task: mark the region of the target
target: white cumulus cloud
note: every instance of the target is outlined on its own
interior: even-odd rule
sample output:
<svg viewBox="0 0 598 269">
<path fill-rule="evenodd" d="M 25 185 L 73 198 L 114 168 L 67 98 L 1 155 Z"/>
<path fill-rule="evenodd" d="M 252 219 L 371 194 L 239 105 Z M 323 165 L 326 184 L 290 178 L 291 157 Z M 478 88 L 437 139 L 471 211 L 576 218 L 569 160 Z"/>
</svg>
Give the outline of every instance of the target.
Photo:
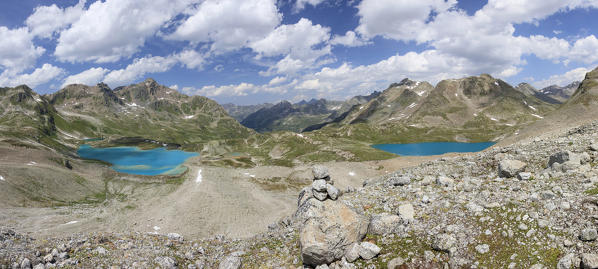
<svg viewBox="0 0 598 269">
<path fill-rule="evenodd" d="M 349 47 L 356 47 L 363 46 L 372 43 L 368 41 L 359 36 L 353 31 L 347 31 L 344 36 L 335 35 L 331 41 L 329 42 L 333 45 L 343 45 Z"/>
<path fill-rule="evenodd" d="M 25 23 L 33 35 L 45 38 L 51 38 L 54 33 L 65 28 L 74 22 L 77 21 L 84 11 L 85 0 L 81 0 L 74 6 L 64 8 L 60 8 L 55 4 L 48 6 L 39 6 L 35 8 L 34 13 L 27 18 Z"/>
<path fill-rule="evenodd" d="M 326 0 L 296 0 L 295 4 L 293 7 L 294 12 L 298 12 L 302 10 L 306 7 L 307 4 L 314 6 L 314 7 L 324 2 Z"/>
<path fill-rule="evenodd" d="M 102 81 L 106 73 L 107 73 L 111 70 L 99 67 L 91 68 L 80 73 L 66 77 L 61 87 L 64 87 L 71 84 L 76 84 L 93 85 L 98 83 Z"/>
<path fill-rule="evenodd" d="M 25 84 L 32 88 L 36 87 L 39 85 L 44 84 L 64 74 L 65 70 L 47 63 L 36 69 L 31 73 L 27 74 L 22 74 L 14 76 L 8 76 L 5 74 L 0 75 L 0 85 L 15 86 Z"/>
<path fill-rule="evenodd" d="M 234 50 L 244 47 L 250 42 L 262 38 L 272 31 L 281 21 L 282 16 L 278 11 L 275 0 L 206 0 L 200 4 L 194 11 L 191 11 L 192 15 L 188 18 L 171 34 L 167 36 L 167 39 L 189 41 L 196 44 L 203 43 L 211 43 L 211 50 L 217 53 Z"/>
<path fill-rule="evenodd" d="M 130 57 L 140 49 L 145 43 L 146 39 L 156 34 L 163 25 L 185 9 L 191 0 L 107 0 L 94 2 L 71 26 L 61 32 L 54 54 L 60 61 L 77 62 L 93 61 L 99 63 L 113 62 Z"/>
<path fill-rule="evenodd" d="M 553 75 L 548 78 L 544 80 L 538 81 L 533 83 L 536 88 L 542 88 L 553 85 L 564 86 L 569 84 L 575 81 L 582 81 L 587 73 L 593 70 L 591 68 L 579 67 L 581 68 L 576 68 L 566 72 L 567 73 L 561 74 Z"/>
<path fill-rule="evenodd" d="M 46 51 L 42 46 L 35 46 L 32 40 L 33 36 L 28 31 L 25 27 L 14 29 L 9 29 L 3 26 L 0 26 L 0 70 L 3 70 L 4 74 L 13 76 L 22 71 L 33 66 L 38 58 Z"/>
<path fill-rule="evenodd" d="M 105 76 L 104 81 L 112 87 L 121 86 L 132 82 L 141 78 L 145 75 L 151 73 L 158 73 L 167 71 L 177 63 L 176 57 L 170 57 L 154 56 L 152 57 L 147 57 L 136 59 L 124 69 L 114 70 L 110 72 Z"/>
</svg>

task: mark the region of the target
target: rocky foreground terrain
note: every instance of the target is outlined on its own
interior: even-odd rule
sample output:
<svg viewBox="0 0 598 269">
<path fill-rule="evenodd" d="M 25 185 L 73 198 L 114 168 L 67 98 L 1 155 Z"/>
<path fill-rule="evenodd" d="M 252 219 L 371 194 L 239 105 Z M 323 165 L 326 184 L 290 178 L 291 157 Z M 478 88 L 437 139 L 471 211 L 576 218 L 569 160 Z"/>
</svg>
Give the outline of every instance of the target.
<svg viewBox="0 0 598 269">
<path fill-rule="evenodd" d="M 598 216 L 598 121 L 568 131 L 557 136 L 541 137 L 504 147 L 495 147 L 484 152 L 441 159 L 398 171 L 379 178 L 367 179 L 360 189 L 337 190 L 325 167 L 314 167 L 314 184 L 302 190 L 298 198 L 298 212 L 267 227 L 269 231 L 249 239 L 232 239 L 219 235 L 204 239 L 184 238 L 178 234 L 142 233 L 120 234 L 100 233 L 78 234 L 67 237 L 35 240 L 5 227 L 0 230 L 0 268 L 49 268 L 56 267 L 97 268 L 299 268 L 303 267 L 330 268 L 598 268 L 598 234 L 596 227 Z"/>
</svg>

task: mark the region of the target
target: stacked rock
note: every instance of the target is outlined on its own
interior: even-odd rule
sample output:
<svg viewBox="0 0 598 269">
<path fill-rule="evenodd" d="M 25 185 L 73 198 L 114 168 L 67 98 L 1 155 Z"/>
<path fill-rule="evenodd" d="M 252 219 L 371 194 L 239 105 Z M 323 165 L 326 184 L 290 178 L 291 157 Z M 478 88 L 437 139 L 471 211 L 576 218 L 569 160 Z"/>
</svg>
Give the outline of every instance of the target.
<svg viewBox="0 0 598 269">
<path fill-rule="evenodd" d="M 319 200 L 322 201 L 326 200 L 328 197 L 333 200 L 337 199 L 339 195 L 339 190 L 332 185 L 334 184 L 330 177 L 328 170 L 325 166 L 320 165 L 316 165 L 312 167 L 313 178 L 314 177 L 312 185 L 312 192 L 314 197 Z"/>
</svg>

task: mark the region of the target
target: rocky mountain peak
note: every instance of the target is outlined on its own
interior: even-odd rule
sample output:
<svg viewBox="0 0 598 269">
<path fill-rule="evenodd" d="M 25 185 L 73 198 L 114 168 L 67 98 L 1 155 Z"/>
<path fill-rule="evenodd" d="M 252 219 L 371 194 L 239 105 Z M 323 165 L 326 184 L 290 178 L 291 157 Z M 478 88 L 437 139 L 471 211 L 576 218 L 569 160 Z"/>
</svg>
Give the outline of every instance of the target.
<svg viewBox="0 0 598 269">
<path fill-rule="evenodd" d="M 108 85 L 103 82 L 101 82 L 96 85 L 98 88 L 99 89 L 103 91 L 111 91 L 111 89 Z"/>
<path fill-rule="evenodd" d="M 495 80 L 496 79 L 489 74 L 485 73 L 484 73 L 479 76 L 479 77 L 483 79 Z"/>
</svg>

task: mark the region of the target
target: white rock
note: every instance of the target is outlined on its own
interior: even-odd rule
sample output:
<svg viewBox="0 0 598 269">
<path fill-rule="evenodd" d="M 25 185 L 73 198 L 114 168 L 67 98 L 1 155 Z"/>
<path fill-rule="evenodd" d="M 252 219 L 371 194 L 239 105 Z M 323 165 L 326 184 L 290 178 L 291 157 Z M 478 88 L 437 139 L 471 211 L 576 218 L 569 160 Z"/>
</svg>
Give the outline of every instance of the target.
<svg viewBox="0 0 598 269">
<path fill-rule="evenodd" d="M 485 244 L 480 244 L 482 245 L 477 245 L 475 248 L 478 253 L 483 254 L 487 253 L 489 250 L 489 245 Z"/>
<path fill-rule="evenodd" d="M 354 243 L 348 247 L 345 253 L 345 257 L 347 261 L 352 263 L 352 262 L 356 261 L 359 257 L 360 250 L 360 246 L 358 243 Z"/>
<path fill-rule="evenodd" d="M 366 260 L 369 260 L 373 258 L 379 254 L 381 250 L 378 246 L 372 243 L 368 242 L 362 242 L 360 245 L 360 254 L 359 252 L 360 257 Z"/>
<path fill-rule="evenodd" d="M 436 180 L 436 184 L 447 187 L 452 185 L 454 182 L 455 181 L 451 178 L 444 176 L 438 176 Z"/>
<path fill-rule="evenodd" d="M 414 220 L 414 216 L 415 214 L 413 205 L 408 203 L 409 204 L 404 204 L 399 206 L 398 209 L 398 214 L 400 218 L 407 221 L 411 221 Z"/>
</svg>

